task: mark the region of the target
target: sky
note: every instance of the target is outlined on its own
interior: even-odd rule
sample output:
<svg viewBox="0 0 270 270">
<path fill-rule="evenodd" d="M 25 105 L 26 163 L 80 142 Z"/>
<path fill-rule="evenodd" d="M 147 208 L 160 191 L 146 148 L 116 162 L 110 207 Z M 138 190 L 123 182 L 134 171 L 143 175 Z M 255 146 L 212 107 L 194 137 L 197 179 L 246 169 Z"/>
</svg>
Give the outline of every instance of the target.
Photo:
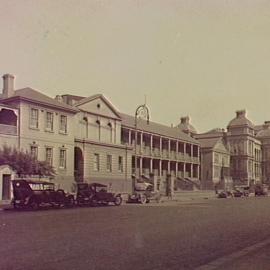
<svg viewBox="0 0 270 270">
<path fill-rule="evenodd" d="M 250 120 L 255 124 L 261 124 L 270 118 L 270 0 L 263 0 L 106 0 L 0 0 L 0 75 L 11 72 L 16 78 L 15 85 L 16 89 L 28 86 L 52 97 L 58 94 L 70 94 L 82 96 L 88 96 L 99 93 L 104 94 L 118 110 L 134 116 L 137 107 L 146 101 L 151 113 L 150 120 L 168 125 L 178 125 L 180 117 L 189 115 L 192 123 L 199 133 L 215 128 L 226 128 L 230 120 L 234 118 L 236 110 L 246 109 Z M 2 90 L 2 80 L 0 86 Z"/>
</svg>

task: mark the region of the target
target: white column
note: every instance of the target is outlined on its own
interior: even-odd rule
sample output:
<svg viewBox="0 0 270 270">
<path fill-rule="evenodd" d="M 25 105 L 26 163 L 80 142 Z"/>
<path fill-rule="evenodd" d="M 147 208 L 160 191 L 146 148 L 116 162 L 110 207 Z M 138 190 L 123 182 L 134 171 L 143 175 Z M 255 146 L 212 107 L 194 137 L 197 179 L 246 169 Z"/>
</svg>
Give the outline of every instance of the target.
<svg viewBox="0 0 270 270">
<path fill-rule="evenodd" d="M 197 167 L 197 179 L 199 179 L 200 169 L 199 171 L 200 166 L 198 164 Z"/>
<path fill-rule="evenodd" d="M 178 175 L 178 162 L 176 162 L 176 169 L 175 167 L 176 178 Z"/>
<path fill-rule="evenodd" d="M 176 140 L 176 158 L 178 158 L 179 144 L 178 140 L 177 142 Z"/>
<path fill-rule="evenodd" d="M 142 174 L 143 160 L 142 156 L 141 158 L 140 156 L 140 177 Z"/>
<path fill-rule="evenodd" d="M 153 136 L 151 133 L 150 138 L 150 153 L 152 156 L 153 148 Z"/>
<path fill-rule="evenodd" d="M 186 163 L 184 161 L 183 166 L 183 176 L 185 179 L 186 173 Z"/>
<path fill-rule="evenodd" d="M 141 132 L 140 144 L 141 154 L 143 151 L 143 132 Z"/>
<path fill-rule="evenodd" d="M 193 144 L 191 144 L 191 157 L 193 157 Z"/>
<path fill-rule="evenodd" d="M 160 156 L 162 156 L 162 137 L 160 137 Z"/>
<path fill-rule="evenodd" d="M 159 175 L 161 178 L 162 174 L 162 160 L 159 160 Z"/>
<path fill-rule="evenodd" d="M 193 164 L 191 163 L 190 177 L 193 178 Z"/>
<path fill-rule="evenodd" d="M 151 157 L 150 162 L 150 173 L 153 173 L 153 159 Z"/>
<path fill-rule="evenodd" d="M 171 150 L 171 141 L 169 138 L 168 143 L 168 156 L 170 159 L 171 156 L 171 152 L 170 154 Z"/>
<path fill-rule="evenodd" d="M 128 144 L 131 145 L 131 130 L 129 128 L 128 133 Z"/>
<path fill-rule="evenodd" d="M 184 157 L 186 154 L 186 143 L 184 143 Z"/>
<path fill-rule="evenodd" d="M 170 161 L 168 161 L 168 169 L 167 173 L 170 174 Z"/>
</svg>

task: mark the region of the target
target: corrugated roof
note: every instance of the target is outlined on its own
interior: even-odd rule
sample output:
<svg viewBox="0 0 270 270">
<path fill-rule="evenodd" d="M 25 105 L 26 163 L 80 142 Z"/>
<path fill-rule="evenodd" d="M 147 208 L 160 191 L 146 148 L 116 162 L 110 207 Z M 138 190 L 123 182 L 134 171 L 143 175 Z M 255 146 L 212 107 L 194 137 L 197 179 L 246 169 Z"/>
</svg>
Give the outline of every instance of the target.
<svg viewBox="0 0 270 270">
<path fill-rule="evenodd" d="M 58 101 L 50 97 L 45 95 L 40 92 L 28 87 L 27 88 L 19 89 L 14 92 L 14 95 L 6 99 L 1 100 L 5 103 L 11 101 L 18 98 L 23 99 L 29 101 L 33 101 L 37 103 L 61 109 L 72 112 L 76 112 L 79 111 L 75 108 L 71 106 L 64 103 Z"/>
<path fill-rule="evenodd" d="M 147 131 L 145 132 L 153 133 L 165 136 L 166 137 L 170 137 L 184 141 L 190 142 L 195 144 L 199 144 L 199 141 L 198 141 L 184 133 L 179 129 L 163 125 L 158 123 L 152 122 L 150 121 L 147 125 L 147 121 L 142 119 L 138 119 L 137 124 L 137 128 L 140 130 Z M 135 117 L 126 114 L 120 113 L 122 120 L 122 125 L 133 128 L 135 128 Z"/>
</svg>

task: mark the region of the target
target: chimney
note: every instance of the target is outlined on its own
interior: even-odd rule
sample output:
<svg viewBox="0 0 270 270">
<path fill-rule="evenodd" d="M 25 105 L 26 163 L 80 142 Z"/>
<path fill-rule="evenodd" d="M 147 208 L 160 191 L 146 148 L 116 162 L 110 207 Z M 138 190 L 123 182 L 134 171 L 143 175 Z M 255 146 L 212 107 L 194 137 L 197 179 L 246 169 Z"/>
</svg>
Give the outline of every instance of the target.
<svg viewBox="0 0 270 270">
<path fill-rule="evenodd" d="M 3 78 L 3 93 L 2 98 L 8 98 L 14 95 L 14 79 L 15 77 L 13 75 L 9 74 L 4 74 L 2 78 Z"/>
<path fill-rule="evenodd" d="M 245 109 L 243 110 L 236 111 L 236 114 L 237 118 L 244 117 L 246 116 L 246 110 Z"/>
<path fill-rule="evenodd" d="M 270 125 L 270 121 L 265 121 L 263 127 L 263 129 L 269 129 Z"/>
<path fill-rule="evenodd" d="M 181 120 L 181 124 L 189 124 L 189 120 L 190 120 L 189 116 L 184 116 L 186 117 L 181 117 L 180 120 Z"/>
</svg>

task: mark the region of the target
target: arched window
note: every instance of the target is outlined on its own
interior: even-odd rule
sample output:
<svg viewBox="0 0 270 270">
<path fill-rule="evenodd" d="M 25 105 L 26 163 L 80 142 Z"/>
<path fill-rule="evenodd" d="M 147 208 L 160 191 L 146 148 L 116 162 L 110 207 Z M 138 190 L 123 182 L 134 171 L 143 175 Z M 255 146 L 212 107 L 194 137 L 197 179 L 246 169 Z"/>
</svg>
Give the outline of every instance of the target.
<svg viewBox="0 0 270 270">
<path fill-rule="evenodd" d="M 83 117 L 83 123 L 85 126 L 85 138 L 88 138 L 88 119 L 85 115 L 85 117 Z"/>
<path fill-rule="evenodd" d="M 96 122 L 98 130 L 98 139 L 100 142 L 101 136 L 101 125 L 100 120 L 96 120 Z"/>
<path fill-rule="evenodd" d="M 111 122 L 108 123 L 108 124 L 110 135 L 109 134 L 110 138 L 109 136 L 110 139 L 111 144 L 113 140 L 113 130 Z"/>
</svg>

